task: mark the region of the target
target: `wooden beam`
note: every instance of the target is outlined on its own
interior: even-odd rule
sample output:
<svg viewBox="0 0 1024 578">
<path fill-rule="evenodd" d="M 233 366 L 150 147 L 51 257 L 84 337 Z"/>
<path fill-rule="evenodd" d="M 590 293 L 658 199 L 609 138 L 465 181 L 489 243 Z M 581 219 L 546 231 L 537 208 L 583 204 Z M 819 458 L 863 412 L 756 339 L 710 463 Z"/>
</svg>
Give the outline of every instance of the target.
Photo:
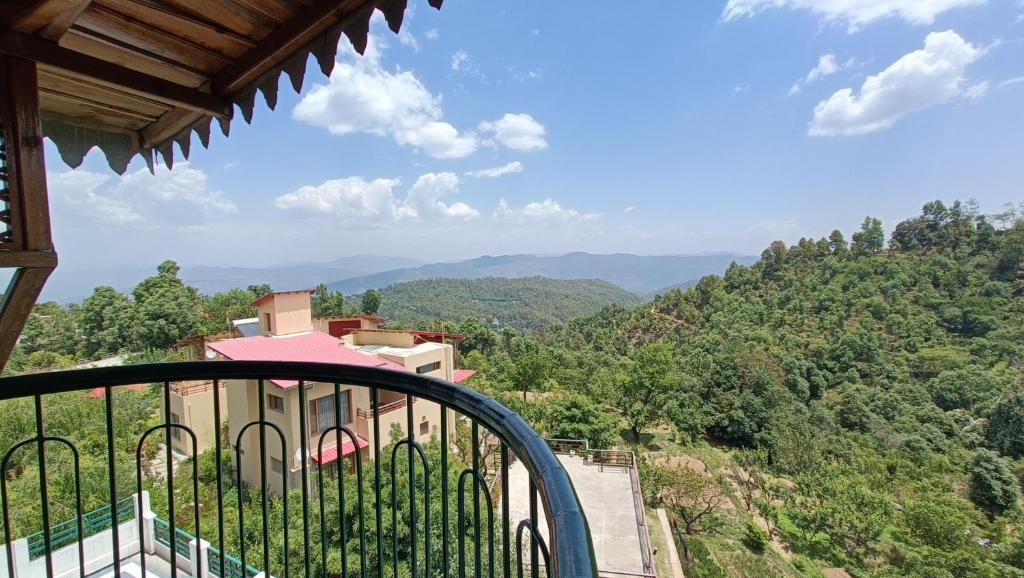
<svg viewBox="0 0 1024 578">
<path fill-rule="evenodd" d="M 346 4 L 357 4 L 356 7 L 346 12 L 345 16 L 352 16 L 374 8 L 380 0 L 318 0 L 268 35 L 259 45 L 217 74 L 213 80 L 213 92 L 222 95 L 233 95 L 249 86 L 268 70 L 276 67 L 330 26 L 339 21 L 339 13 Z"/>
<path fill-rule="evenodd" d="M 32 61 L 0 54 L 0 114 L 3 118 L 9 189 L 13 207 L 19 214 L 18 226 L 12 233 L 20 239 L 20 246 L 24 251 L 3 253 L 0 264 L 20 265 L 0 301 L 0 368 L 5 365 L 48 277 L 57 264 L 51 237 L 43 151 L 43 141 L 39 112 L 37 65 Z"/>
<path fill-rule="evenodd" d="M 75 0 L 65 11 L 61 13 L 40 29 L 35 32 L 35 35 L 54 42 L 58 42 L 86 9 L 90 4 L 92 0 Z"/>
<path fill-rule="evenodd" d="M 56 252 L 51 250 L 47 251 L 0 251 L 0 268 L 48 268 L 52 269 L 57 266 L 58 260 Z"/>
<path fill-rule="evenodd" d="M 80 0 L 5 0 L 3 9 L 0 13 L 0 27 L 23 32 L 33 33 L 43 27 L 49 22 L 58 17 L 76 4 Z"/>
<path fill-rule="evenodd" d="M 83 77 L 177 107 L 219 117 L 231 117 L 231 104 L 228 99 L 197 90 L 67 49 L 53 43 L 20 33 L 0 31 L 0 53 L 11 55 L 64 71 L 68 75 Z"/>
<path fill-rule="evenodd" d="M 28 318 L 39 296 L 52 269 L 48 268 L 22 268 L 16 270 L 7 289 L 0 301 L 0 369 L 5 366 L 14 348 Z"/>
</svg>

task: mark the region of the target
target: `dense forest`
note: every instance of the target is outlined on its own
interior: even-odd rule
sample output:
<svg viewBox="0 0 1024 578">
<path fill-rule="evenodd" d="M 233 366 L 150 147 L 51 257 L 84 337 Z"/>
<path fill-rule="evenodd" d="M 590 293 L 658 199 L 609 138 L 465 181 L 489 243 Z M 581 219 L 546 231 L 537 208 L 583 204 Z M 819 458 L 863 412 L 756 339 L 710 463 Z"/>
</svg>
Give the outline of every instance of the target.
<svg viewBox="0 0 1024 578">
<path fill-rule="evenodd" d="M 849 237 L 835 230 L 827 238 L 772 243 L 753 266 L 733 264 L 723 276 L 706 276 L 687 290 L 673 289 L 638 307 L 617 305 L 537 331 L 518 331 L 509 320 L 496 332 L 489 318 L 469 317 L 456 324 L 433 317 L 460 314 L 465 303 L 442 300 L 421 319 L 410 308 L 408 323 L 439 325 L 468 334 L 460 346 L 460 365 L 480 370 L 470 383 L 519 411 L 545 436 L 588 439 L 594 447 L 633 447 L 641 455 L 644 493 L 649 506 L 665 508 L 677 522 L 678 535 L 651 539 L 678 540 L 691 577 L 788 576 L 820 577 L 824 568 L 841 567 L 855 577 L 1024 577 L 1021 495 L 1024 448 L 1024 215 L 1011 208 L 997 215 L 982 215 L 972 204 L 935 202 L 926 204 L 921 214 L 899 223 L 887 237 L 880 221 L 870 217 Z M 180 282 L 170 261 L 127 296 L 101 287 L 79 307 L 40 305 L 25 332 L 13 367 L 31 369 L 122 351 L 159 353 L 185 334 L 226 328 L 226 318 L 249 315 L 248 301 L 269 288 L 255 287 L 204 297 Z M 313 296 L 316 312 L 385 311 L 398 296 L 369 291 L 355 299 L 320 287 Z M 435 282 L 435 290 L 461 291 L 459 283 Z M 131 419 L 145 422 L 145 411 Z"/>
<path fill-rule="evenodd" d="M 648 499 L 677 515 L 694 576 L 816 576 L 818 566 L 843 566 L 855 575 L 940 577 L 1024 576 L 1024 539 L 1021 535 L 1020 482 L 1024 461 L 1024 218 L 1013 210 L 985 217 L 969 204 L 932 202 L 916 217 L 900 222 L 887 241 L 880 221 L 869 217 L 848 242 L 839 230 L 820 240 L 802 239 L 795 245 L 773 242 L 754 266 L 733 265 L 723 276 L 708 276 L 688 291 L 673 290 L 636 309 L 611 306 L 535 337 L 498 336 L 481 324 L 465 345 L 463 363 L 482 371 L 475 384 L 506 400 L 551 437 L 587 437 L 599 444 L 636 444 L 648 458 L 643 475 Z M 554 395 L 572 403 L 545 403 Z"/>
<path fill-rule="evenodd" d="M 510 326 L 520 331 L 536 331 L 549 326 L 566 322 L 573 318 L 594 313 L 609 304 L 636 306 L 642 301 L 639 297 L 610 283 L 598 280 L 560 280 L 541 277 L 507 278 L 488 277 L 479 279 L 441 279 L 414 281 L 392 285 L 381 290 L 382 298 L 380 314 L 388 318 L 390 323 L 399 326 L 414 326 L 428 320 L 461 321 L 469 317 L 475 317 L 500 326 Z"/>
</svg>

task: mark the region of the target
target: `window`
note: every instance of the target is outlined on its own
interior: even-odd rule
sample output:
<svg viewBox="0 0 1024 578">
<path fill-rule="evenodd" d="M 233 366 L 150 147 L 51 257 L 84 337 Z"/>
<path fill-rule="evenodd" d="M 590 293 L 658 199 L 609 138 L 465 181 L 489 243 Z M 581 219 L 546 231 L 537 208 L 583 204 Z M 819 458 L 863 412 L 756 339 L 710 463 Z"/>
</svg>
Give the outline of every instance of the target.
<svg viewBox="0 0 1024 578">
<path fill-rule="evenodd" d="M 338 424 L 335 418 L 335 406 L 333 394 L 309 401 L 309 431 L 311 435 L 317 435 Z M 350 390 L 346 390 L 340 395 L 341 425 L 351 422 L 350 413 L 351 394 Z"/>
<path fill-rule="evenodd" d="M 441 364 L 440 360 L 435 362 L 419 366 L 415 369 L 418 374 L 428 373 L 441 369 Z"/>
<path fill-rule="evenodd" d="M 422 436 L 429 434 L 430 428 L 428 421 L 424 421 L 420 423 L 419 430 L 419 435 Z"/>
<path fill-rule="evenodd" d="M 271 457 L 271 469 L 273 473 L 279 474 L 283 474 L 283 464 L 281 460 Z"/>
<path fill-rule="evenodd" d="M 174 440 L 181 441 L 181 429 L 176 427 L 171 429 L 171 434 Z M 180 424 L 180 419 L 178 415 L 171 412 L 170 419 L 171 424 Z"/>
<path fill-rule="evenodd" d="M 271 409 L 278 412 L 284 412 L 284 399 L 280 396 L 272 394 L 267 394 L 267 406 Z"/>
</svg>

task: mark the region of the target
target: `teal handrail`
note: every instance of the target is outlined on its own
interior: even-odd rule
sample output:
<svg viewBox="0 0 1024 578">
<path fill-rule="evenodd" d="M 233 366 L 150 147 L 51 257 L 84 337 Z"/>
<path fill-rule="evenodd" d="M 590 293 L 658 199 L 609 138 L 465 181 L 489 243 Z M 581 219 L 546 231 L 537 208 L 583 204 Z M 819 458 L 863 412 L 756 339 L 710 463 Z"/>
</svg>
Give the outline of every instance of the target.
<svg viewBox="0 0 1024 578">
<path fill-rule="evenodd" d="M 109 504 L 82 515 L 84 539 L 109 529 L 113 521 Z M 79 541 L 77 519 L 73 518 L 50 527 L 52 549 L 56 550 Z M 41 530 L 26 536 L 30 559 L 36 559 L 45 555 L 46 547 L 44 536 L 44 532 Z M 131 495 L 118 500 L 117 505 L 118 522 L 121 523 L 134 518 L 134 499 Z"/>
</svg>

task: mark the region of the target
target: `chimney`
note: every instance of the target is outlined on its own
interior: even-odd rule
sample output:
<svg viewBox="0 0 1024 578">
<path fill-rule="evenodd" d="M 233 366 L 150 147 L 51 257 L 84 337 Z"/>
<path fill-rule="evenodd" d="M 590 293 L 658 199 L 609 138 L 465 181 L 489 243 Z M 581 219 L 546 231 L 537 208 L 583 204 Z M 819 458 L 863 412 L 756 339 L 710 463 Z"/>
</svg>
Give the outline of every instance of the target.
<svg viewBox="0 0 1024 578">
<path fill-rule="evenodd" d="M 256 308 L 260 326 L 260 335 L 282 336 L 312 331 L 311 298 L 312 290 L 300 290 L 269 293 L 253 301 L 252 305 Z"/>
</svg>

